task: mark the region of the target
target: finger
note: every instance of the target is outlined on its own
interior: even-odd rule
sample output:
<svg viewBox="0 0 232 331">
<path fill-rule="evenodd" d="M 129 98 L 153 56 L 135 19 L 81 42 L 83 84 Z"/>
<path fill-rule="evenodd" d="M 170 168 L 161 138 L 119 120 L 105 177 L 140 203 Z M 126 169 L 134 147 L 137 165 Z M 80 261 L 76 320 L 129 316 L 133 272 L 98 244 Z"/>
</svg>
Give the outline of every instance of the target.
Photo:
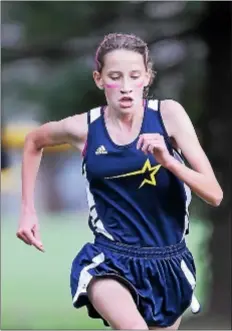
<svg viewBox="0 0 232 331">
<path fill-rule="evenodd" d="M 31 243 L 28 239 L 23 233 L 19 232 L 18 233 L 17 231 L 16 236 L 26 244 L 29 245 L 31 245 Z"/>
<path fill-rule="evenodd" d="M 160 152 L 165 150 L 164 146 L 160 144 L 156 143 L 157 144 L 153 144 L 153 154 L 155 151 L 159 151 Z"/>
<path fill-rule="evenodd" d="M 23 234 L 27 236 L 26 237 L 30 240 L 31 244 L 32 245 L 38 249 L 38 250 L 43 251 L 44 251 L 43 245 L 41 241 L 37 240 L 34 236 L 32 231 L 33 231 L 34 230 L 28 231 L 27 231 Z"/>
<path fill-rule="evenodd" d="M 21 238 L 24 238 L 26 242 L 30 245 L 31 245 L 31 239 L 29 235 L 28 237 L 28 232 L 25 230 L 23 230 L 20 232 Z"/>
<path fill-rule="evenodd" d="M 156 142 L 152 141 L 149 145 L 147 149 L 148 154 L 149 153 L 153 153 L 152 154 L 156 151 L 154 150 L 161 151 L 163 150 L 163 148 L 162 144 L 158 143 L 160 142 Z"/>
<path fill-rule="evenodd" d="M 32 230 L 32 231 L 34 235 L 34 244 L 33 244 L 38 250 L 39 248 L 39 250 L 44 252 L 44 248 L 41 240 L 40 233 L 38 227 L 35 226 Z"/>
<path fill-rule="evenodd" d="M 162 137 L 151 137 L 153 138 L 147 139 L 147 140 L 152 143 L 152 142 L 157 143 L 164 143 L 162 139 Z"/>
<path fill-rule="evenodd" d="M 144 141 L 142 147 L 141 146 L 141 151 L 142 151 L 146 154 L 147 154 L 149 145 L 150 145 L 149 141 Z"/>
<path fill-rule="evenodd" d="M 153 144 L 156 143 L 152 138 L 146 138 L 146 139 L 144 138 L 143 142 L 140 149 L 146 154 L 148 153 L 148 147 Z"/>
<path fill-rule="evenodd" d="M 40 244 L 36 243 L 32 243 L 33 246 L 37 249 L 42 252 L 45 252 L 45 250 L 42 243 Z"/>
<path fill-rule="evenodd" d="M 32 229 L 32 232 L 35 238 L 40 242 L 41 242 L 41 238 L 39 228 L 36 224 Z"/>
<path fill-rule="evenodd" d="M 138 140 L 136 148 L 139 149 L 141 148 L 144 138 L 144 136 L 142 135 L 140 135 Z"/>
<path fill-rule="evenodd" d="M 43 246 L 42 242 L 39 241 L 34 238 L 32 241 L 32 245 L 40 251 L 43 252 L 45 251 Z"/>
<path fill-rule="evenodd" d="M 154 145 L 150 144 L 149 145 L 147 150 L 149 154 L 150 153 L 153 154 L 154 153 L 154 149 L 155 149 Z"/>
<path fill-rule="evenodd" d="M 148 134 L 143 134 L 144 138 L 150 140 L 154 140 L 152 139 L 156 140 L 159 140 L 163 138 L 163 136 L 158 133 L 146 133 Z"/>
<path fill-rule="evenodd" d="M 145 144 L 147 147 L 150 145 L 158 143 L 158 140 L 156 140 L 151 137 L 149 138 L 144 139 L 142 144 L 141 149 L 142 149 Z"/>
<path fill-rule="evenodd" d="M 38 240 L 35 238 L 33 238 L 32 243 L 33 246 L 39 250 L 43 252 L 45 251 L 43 246 L 42 242 Z"/>
<path fill-rule="evenodd" d="M 35 239 L 30 231 L 20 231 L 16 234 L 19 239 L 20 239 L 26 244 L 31 246 L 32 245 L 34 246 L 41 251 L 45 251 L 44 250 L 43 246 L 41 242 Z"/>
<path fill-rule="evenodd" d="M 158 133 L 154 133 L 153 135 L 152 133 L 152 138 L 157 139 L 159 139 L 163 137 L 162 135 Z"/>
</svg>

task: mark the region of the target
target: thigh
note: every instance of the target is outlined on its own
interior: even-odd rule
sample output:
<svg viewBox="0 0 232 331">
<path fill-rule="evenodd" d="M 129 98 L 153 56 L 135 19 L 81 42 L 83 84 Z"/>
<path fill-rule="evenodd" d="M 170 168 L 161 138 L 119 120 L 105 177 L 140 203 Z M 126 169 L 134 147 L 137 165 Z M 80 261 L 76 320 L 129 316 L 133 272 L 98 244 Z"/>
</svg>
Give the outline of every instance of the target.
<svg viewBox="0 0 232 331">
<path fill-rule="evenodd" d="M 158 327 L 149 327 L 149 330 L 178 330 L 179 327 L 181 322 L 181 317 L 179 317 L 175 323 L 171 326 L 163 328 L 161 327 L 156 326 Z"/>
<path fill-rule="evenodd" d="M 114 279 L 108 278 L 94 278 L 91 282 L 88 288 L 88 296 L 90 301 L 93 306 L 97 311 L 110 325 L 114 329 L 123 329 L 134 330 L 132 329 L 148 330 L 147 324 L 142 317 L 138 310 L 131 294 L 129 290 L 122 284 L 118 281 Z"/>
</svg>

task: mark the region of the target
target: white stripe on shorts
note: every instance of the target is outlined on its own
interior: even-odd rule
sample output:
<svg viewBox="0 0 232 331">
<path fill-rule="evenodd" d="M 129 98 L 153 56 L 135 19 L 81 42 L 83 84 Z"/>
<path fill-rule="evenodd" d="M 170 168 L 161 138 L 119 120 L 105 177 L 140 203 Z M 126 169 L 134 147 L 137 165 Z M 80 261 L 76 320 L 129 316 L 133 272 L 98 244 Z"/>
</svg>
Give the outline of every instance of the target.
<svg viewBox="0 0 232 331">
<path fill-rule="evenodd" d="M 77 289 L 73 299 L 73 303 L 75 303 L 77 300 L 80 294 L 85 293 L 86 293 L 87 289 L 87 287 L 89 284 L 93 276 L 87 271 L 96 267 L 101 264 L 105 260 L 105 256 L 104 253 L 100 253 L 92 259 L 92 263 L 84 267 L 80 273 Z"/>
<path fill-rule="evenodd" d="M 192 273 L 188 267 L 187 266 L 184 260 L 182 260 L 181 263 L 181 268 L 186 278 L 191 286 L 193 290 L 194 291 L 194 290 L 196 286 L 196 281 Z M 195 292 L 193 292 L 192 297 L 191 305 L 191 309 L 193 313 L 196 313 L 200 311 L 200 304 L 197 299 L 194 293 Z"/>
</svg>

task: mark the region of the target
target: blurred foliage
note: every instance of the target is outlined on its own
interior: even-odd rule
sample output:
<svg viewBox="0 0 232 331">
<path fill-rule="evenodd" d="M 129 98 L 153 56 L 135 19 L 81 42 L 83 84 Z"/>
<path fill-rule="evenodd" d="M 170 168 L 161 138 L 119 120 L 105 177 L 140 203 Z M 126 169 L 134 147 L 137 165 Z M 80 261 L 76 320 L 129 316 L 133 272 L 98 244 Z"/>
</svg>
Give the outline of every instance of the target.
<svg viewBox="0 0 232 331">
<path fill-rule="evenodd" d="M 138 1 L 118 2 L 114 1 L 102 2 L 43 1 L 45 2 L 25 1 L 18 2 L 2 1 L 3 39 L 2 50 L 3 76 L 7 82 L 3 96 L 11 98 L 11 103 L 3 102 L 5 115 L 14 113 L 12 109 L 12 94 L 15 98 L 15 113 L 20 111 L 17 107 L 19 99 L 29 105 L 34 104 L 42 110 L 31 116 L 43 121 L 58 119 L 77 113 L 86 111 L 90 108 L 104 102 L 104 96 L 95 86 L 92 79 L 92 71 L 94 67 L 94 56 L 96 48 L 104 35 L 110 32 L 124 32 L 137 34 L 146 40 L 151 48 L 151 53 L 155 63 L 155 69 L 159 72 L 157 80 L 152 88 L 156 96 L 162 98 L 170 97 L 184 102 L 186 107 L 194 116 L 194 120 L 198 120 L 201 98 L 195 98 L 193 103 L 189 101 L 188 92 L 191 88 L 193 94 L 197 94 L 202 87 L 196 84 L 200 73 L 203 78 L 199 81 L 204 82 L 204 47 L 194 35 L 194 29 L 205 13 L 205 4 L 200 2 L 150 2 Z M 199 54 L 190 51 L 193 46 Z M 191 65 L 194 61 L 198 63 L 198 67 Z M 15 75 L 11 74 L 13 66 Z M 22 112 L 26 108 L 22 104 Z M 16 73 L 25 73 L 21 75 Z"/>
</svg>

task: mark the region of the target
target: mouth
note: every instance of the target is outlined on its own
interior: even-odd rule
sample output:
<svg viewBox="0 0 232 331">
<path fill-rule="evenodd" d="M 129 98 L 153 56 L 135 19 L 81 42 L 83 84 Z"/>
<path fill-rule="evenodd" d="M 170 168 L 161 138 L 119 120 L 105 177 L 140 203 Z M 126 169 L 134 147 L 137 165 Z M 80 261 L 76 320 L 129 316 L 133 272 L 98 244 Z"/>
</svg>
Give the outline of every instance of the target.
<svg viewBox="0 0 232 331">
<path fill-rule="evenodd" d="M 131 108 L 133 103 L 133 99 L 130 97 L 123 97 L 119 100 L 120 104 L 120 108 L 127 109 L 127 108 Z"/>
<path fill-rule="evenodd" d="M 123 109 L 127 108 L 131 108 L 133 103 L 133 99 L 130 97 L 123 97 L 119 100 L 120 106 L 120 108 L 124 108 Z"/>
<path fill-rule="evenodd" d="M 120 100 L 120 102 L 131 102 L 134 100 L 130 97 L 122 97 Z"/>
</svg>

